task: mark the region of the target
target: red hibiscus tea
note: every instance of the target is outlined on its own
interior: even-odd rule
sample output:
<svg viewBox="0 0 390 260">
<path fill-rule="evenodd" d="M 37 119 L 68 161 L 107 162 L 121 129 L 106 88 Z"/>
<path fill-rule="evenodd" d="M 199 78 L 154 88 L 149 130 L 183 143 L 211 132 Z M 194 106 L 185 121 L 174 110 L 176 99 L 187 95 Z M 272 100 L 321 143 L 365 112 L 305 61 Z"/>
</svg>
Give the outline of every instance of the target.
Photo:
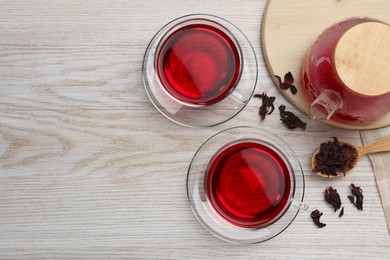
<svg viewBox="0 0 390 260">
<path fill-rule="evenodd" d="M 185 25 L 175 30 L 163 39 L 157 51 L 155 64 L 158 77 L 163 87 L 170 96 L 181 103 L 192 105 L 210 105 L 218 102 L 225 98 L 236 85 L 240 77 L 241 65 L 241 52 L 233 37 L 221 26 L 214 26 L 203 21 L 202 22 Z"/>
<path fill-rule="evenodd" d="M 288 207 L 291 195 L 293 193 L 294 183 L 290 174 L 291 170 L 285 159 L 277 152 L 272 148 L 256 140 L 250 139 L 242 139 L 229 144 L 216 153 L 211 160 L 208 166 L 205 181 L 207 196 L 212 206 L 218 214 L 231 223 L 240 227 L 262 227 L 271 224 L 281 217 Z"/>
</svg>

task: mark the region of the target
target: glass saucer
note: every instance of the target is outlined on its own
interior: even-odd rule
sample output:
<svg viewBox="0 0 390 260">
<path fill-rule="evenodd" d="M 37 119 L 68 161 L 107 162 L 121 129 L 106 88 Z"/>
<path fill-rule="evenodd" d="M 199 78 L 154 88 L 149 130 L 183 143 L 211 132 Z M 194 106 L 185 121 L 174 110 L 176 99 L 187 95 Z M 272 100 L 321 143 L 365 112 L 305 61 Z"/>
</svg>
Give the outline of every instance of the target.
<svg viewBox="0 0 390 260">
<path fill-rule="evenodd" d="M 269 132 L 256 128 L 243 126 L 227 129 L 217 133 L 204 142 L 196 152 L 191 162 L 188 170 L 186 187 L 190 206 L 194 214 L 201 224 L 212 234 L 224 240 L 235 243 L 246 244 L 258 243 L 263 242 L 275 237 L 284 231 L 293 221 L 297 215 L 300 209 L 308 210 L 308 206 L 303 203 L 305 185 L 304 182 L 304 175 L 299 161 L 293 151 L 286 142 Z M 247 223 L 241 226 L 240 222 L 234 223 L 221 213 L 220 209 L 216 205 L 210 184 L 208 175 L 215 159 L 229 149 L 233 145 L 247 142 L 249 140 L 263 146 L 283 161 L 281 162 L 286 166 L 285 170 L 290 177 L 286 179 L 290 188 L 284 188 L 281 194 L 286 191 L 288 195 L 284 201 L 280 213 L 274 216 L 265 223 L 260 224 L 256 223 L 252 225 Z M 241 184 L 235 176 L 241 175 L 245 169 L 246 165 L 241 164 L 236 172 L 234 170 L 228 178 L 231 180 L 235 179 L 234 186 L 218 186 L 218 192 L 222 192 L 223 189 L 234 189 Z M 225 197 L 225 203 L 228 200 L 236 200 L 236 195 L 241 196 L 240 193 L 232 193 Z M 264 185 L 261 189 L 255 188 L 253 193 L 256 197 L 265 188 L 273 185 Z M 266 161 L 259 162 L 255 161 L 254 169 L 262 168 Z M 221 183 L 227 180 L 226 173 L 222 173 L 218 177 Z M 253 179 L 250 183 L 246 183 L 246 189 L 251 189 L 257 180 Z M 226 172 L 230 170 L 217 165 Z M 227 157 L 223 160 L 233 160 L 232 157 Z M 249 157 L 245 157 L 244 161 L 249 160 Z M 257 207 L 257 200 L 253 200 L 255 204 Z M 273 206 L 279 202 L 273 201 Z M 259 175 L 259 179 L 265 177 Z M 259 216 L 264 213 L 263 210 Z M 241 212 L 238 214 L 245 214 Z"/>
<path fill-rule="evenodd" d="M 249 101 L 257 84 L 258 72 L 258 66 L 254 49 L 242 31 L 225 19 L 213 15 L 201 14 L 190 14 L 176 19 L 163 26 L 152 39 L 145 52 L 142 70 L 143 83 L 148 96 L 155 107 L 166 117 L 176 123 L 187 126 L 202 127 L 218 125 L 232 118 L 240 112 Z"/>
</svg>

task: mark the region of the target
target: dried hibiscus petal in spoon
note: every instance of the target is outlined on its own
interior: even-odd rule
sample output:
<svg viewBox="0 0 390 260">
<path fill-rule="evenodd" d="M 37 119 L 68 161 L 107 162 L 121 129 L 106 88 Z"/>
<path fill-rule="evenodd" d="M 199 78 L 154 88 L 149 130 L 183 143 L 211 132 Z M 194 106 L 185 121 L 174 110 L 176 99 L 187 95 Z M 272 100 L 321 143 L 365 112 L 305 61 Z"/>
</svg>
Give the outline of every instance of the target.
<svg viewBox="0 0 390 260">
<path fill-rule="evenodd" d="M 335 212 L 339 209 L 341 208 L 341 200 L 339 195 L 336 189 L 334 189 L 330 186 L 325 189 L 325 200 L 330 204 L 333 206 Z"/>
<path fill-rule="evenodd" d="M 311 219 L 312 218 L 314 223 L 320 228 L 324 227 L 327 225 L 325 224 L 321 222 L 320 223 L 320 218 L 323 214 L 323 213 L 316 209 L 317 210 L 312 211 L 310 217 L 311 215 Z"/>
<path fill-rule="evenodd" d="M 352 182 L 350 186 L 352 195 L 349 195 L 348 198 L 351 202 L 352 203 L 356 206 L 357 209 L 362 210 L 363 210 L 363 192 L 361 188 L 356 186 L 355 186 Z M 355 196 L 356 198 L 356 203 L 355 200 Z"/>
<path fill-rule="evenodd" d="M 270 115 L 274 110 L 275 109 L 274 105 L 275 97 L 273 96 L 267 96 L 266 92 L 261 94 L 255 94 L 254 97 L 257 98 L 261 98 L 262 100 L 262 104 L 259 109 L 259 114 L 261 118 L 261 120 L 264 120 L 266 116 L 266 115 Z"/>
<path fill-rule="evenodd" d="M 350 145 L 346 144 L 340 144 L 339 140 L 335 137 L 333 137 L 333 141 L 329 141 L 320 145 L 320 151 L 315 156 L 315 166 L 313 170 L 314 173 L 320 173 L 336 176 L 340 173 L 345 173 L 352 168 L 354 164 L 357 159 L 357 152 L 355 148 Z"/>
<path fill-rule="evenodd" d="M 274 77 L 278 80 L 279 84 L 279 88 L 283 90 L 287 90 L 290 89 L 291 93 L 295 95 L 297 92 L 297 88 L 293 85 L 294 81 L 294 78 L 291 72 L 287 72 L 284 77 L 284 81 L 282 83 L 281 78 L 281 77 L 277 75 L 274 75 Z"/>
<path fill-rule="evenodd" d="M 279 108 L 281 120 L 289 129 L 294 129 L 298 127 L 304 129 L 306 129 L 307 124 L 299 119 L 294 113 L 284 110 L 287 108 L 283 105 L 282 104 Z"/>
</svg>

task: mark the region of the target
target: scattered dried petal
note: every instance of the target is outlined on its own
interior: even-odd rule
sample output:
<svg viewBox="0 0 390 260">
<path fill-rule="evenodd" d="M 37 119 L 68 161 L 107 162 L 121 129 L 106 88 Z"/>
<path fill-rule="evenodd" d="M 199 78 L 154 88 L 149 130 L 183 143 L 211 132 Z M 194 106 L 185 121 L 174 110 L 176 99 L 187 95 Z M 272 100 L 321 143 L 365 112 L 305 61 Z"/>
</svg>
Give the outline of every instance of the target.
<svg viewBox="0 0 390 260">
<path fill-rule="evenodd" d="M 294 81 L 294 78 L 291 72 L 287 72 L 284 77 L 284 81 L 282 83 L 281 77 L 277 75 L 274 75 L 274 77 L 278 80 L 279 84 L 279 88 L 283 90 L 287 90 L 290 89 L 292 94 L 294 94 L 294 96 L 297 92 L 297 88 L 293 85 Z"/>
<path fill-rule="evenodd" d="M 271 96 L 270 97 L 265 93 L 261 93 L 263 94 L 255 94 L 254 97 L 263 99 L 262 100 L 262 104 L 259 109 L 259 114 L 261 118 L 261 120 L 264 120 L 266 116 L 266 115 L 270 115 L 274 110 L 275 109 L 274 105 L 275 97 Z"/>
<path fill-rule="evenodd" d="M 352 168 L 354 164 L 357 159 L 357 152 L 355 148 L 347 144 L 340 144 L 339 140 L 335 137 L 333 137 L 333 141 L 329 141 L 320 145 L 320 149 L 319 153 L 315 155 L 315 166 L 313 170 L 314 173 L 320 173 L 336 176 L 340 173 L 345 173 Z"/>
<path fill-rule="evenodd" d="M 279 84 L 280 87 L 282 84 L 281 77 L 277 75 L 274 75 L 274 77 L 278 80 Z"/>
<path fill-rule="evenodd" d="M 348 196 L 347 196 L 350 202 L 355 205 L 355 200 L 354 196 L 350 195 Z"/>
<path fill-rule="evenodd" d="M 311 219 L 312 218 L 314 223 L 320 228 L 324 227 L 327 225 L 325 224 L 320 222 L 320 218 L 323 214 L 323 213 L 319 211 L 317 209 L 313 211 L 312 210 L 310 217 L 311 215 Z"/>
<path fill-rule="evenodd" d="M 295 114 L 289 111 L 285 111 L 286 106 L 282 105 L 278 107 L 280 108 L 279 109 L 282 123 L 283 122 L 289 129 L 294 129 L 298 127 L 303 128 L 301 129 L 306 129 L 307 124 L 299 119 Z"/>
<path fill-rule="evenodd" d="M 339 194 L 338 194 L 336 189 L 334 189 L 330 186 L 325 189 L 325 200 L 330 204 L 333 206 L 335 212 L 339 209 L 341 208 L 341 200 Z"/>
<path fill-rule="evenodd" d="M 284 82 L 284 84 L 283 82 L 280 86 L 281 89 L 286 90 L 290 88 L 290 87 L 294 85 L 289 84 Z"/>
<path fill-rule="evenodd" d="M 294 78 L 291 72 L 289 72 L 285 74 L 284 78 L 284 82 L 288 84 L 293 84 L 294 82 Z"/>
<path fill-rule="evenodd" d="M 291 93 L 295 95 L 297 92 L 297 88 L 293 85 L 290 86 Z"/>
<path fill-rule="evenodd" d="M 344 208 L 343 206 L 339 214 L 339 218 L 341 218 L 344 214 Z"/>
<path fill-rule="evenodd" d="M 363 210 L 363 192 L 361 188 L 356 186 L 355 186 L 352 182 L 350 186 L 352 194 L 352 195 L 356 197 L 356 202 L 352 203 L 356 206 L 357 209 L 362 210 Z M 349 195 L 348 197 L 350 197 Z M 352 198 L 354 198 L 353 196 Z"/>
</svg>

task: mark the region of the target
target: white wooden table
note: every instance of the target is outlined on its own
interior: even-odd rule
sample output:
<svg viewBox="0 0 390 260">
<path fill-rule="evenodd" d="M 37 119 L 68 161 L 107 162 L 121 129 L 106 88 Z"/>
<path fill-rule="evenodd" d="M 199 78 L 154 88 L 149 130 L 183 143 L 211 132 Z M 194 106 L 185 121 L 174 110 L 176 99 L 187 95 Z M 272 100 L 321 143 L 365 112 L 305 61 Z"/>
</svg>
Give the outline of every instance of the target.
<svg viewBox="0 0 390 260">
<path fill-rule="evenodd" d="M 183 259 L 187 258 L 278 259 L 383 259 L 390 256 L 390 239 L 370 162 L 365 157 L 351 175 L 337 180 L 320 179 L 310 173 L 309 158 L 316 146 L 334 136 L 361 144 L 359 132 L 339 129 L 313 121 L 290 105 L 274 86 L 264 64 L 260 44 L 260 25 L 266 1 L 223 1 L 135 0 L 131 1 L 111 0 L 54 1 L 2 0 L 0 4 L 0 259 L 87 258 L 124 258 Z M 143 54 L 149 41 L 158 29 L 174 18 L 191 13 L 210 13 L 226 18 L 243 30 L 254 46 L 259 63 L 259 81 L 255 93 L 266 92 L 277 97 L 277 105 L 284 104 L 308 123 L 307 131 L 289 130 L 281 125 L 277 111 L 262 123 L 257 115 L 260 99 L 252 99 L 247 107 L 236 117 L 226 123 L 212 128 L 196 129 L 179 126 L 164 118 L 149 102 L 141 80 L 141 69 Z M 185 186 L 187 168 L 195 151 L 206 138 L 220 130 L 237 125 L 250 125 L 273 131 L 286 140 L 294 149 L 302 163 L 306 179 L 305 202 L 310 205 L 310 210 L 318 209 L 325 213 L 321 220 L 328 225 L 320 230 L 312 222 L 308 212 L 300 212 L 293 224 L 275 239 L 257 245 L 233 245 L 218 239 L 207 232 L 194 217 L 188 204 Z M 330 184 L 339 191 L 345 206 L 345 216 L 339 219 L 330 206 L 323 201 L 323 190 Z M 359 212 L 347 201 L 348 187 L 351 182 L 362 187 L 365 197 L 364 212 Z"/>
</svg>

